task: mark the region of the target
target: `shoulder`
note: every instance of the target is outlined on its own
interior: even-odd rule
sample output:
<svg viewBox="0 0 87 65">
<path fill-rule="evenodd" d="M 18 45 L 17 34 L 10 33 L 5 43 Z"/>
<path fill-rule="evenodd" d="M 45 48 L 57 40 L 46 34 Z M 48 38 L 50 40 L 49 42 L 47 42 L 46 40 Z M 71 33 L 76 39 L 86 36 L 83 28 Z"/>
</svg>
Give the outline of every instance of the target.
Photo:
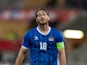
<svg viewBox="0 0 87 65">
<path fill-rule="evenodd" d="M 52 28 L 53 32 L 54 32 L 55 38 L 57 41 L 58 42 L 63 42 L 64 40 L 62 34 L 62 32 L 61 31 L 54 28 Z"/>
<path fill-rule="evenodd" d="M 34 33 L 32 32 L 36 31 L 36 27 L 31 29 L 27 32 L 30 33 Z"/>
<path fill-rule="evenodd" d="M 60 30 L 59 30 L 55 28 L 50 27 L 52 28 L 51 29 L 53 32 L 60 33 Z"/>
<path fill-rule="evenodd" d="M 58 37 L 62 36 L 62 32 L 59 30 L 55 28 L 50 28 L 53 30 L 51 30 L 54 34 L 54 35 Z"/>
</svg>

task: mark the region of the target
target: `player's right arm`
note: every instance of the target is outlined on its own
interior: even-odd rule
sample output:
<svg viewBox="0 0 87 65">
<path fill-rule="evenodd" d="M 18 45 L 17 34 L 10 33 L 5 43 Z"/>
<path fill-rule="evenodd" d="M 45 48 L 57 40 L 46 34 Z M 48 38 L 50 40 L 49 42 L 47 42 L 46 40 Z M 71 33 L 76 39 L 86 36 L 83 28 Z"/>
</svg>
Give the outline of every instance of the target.
<svg viewBox="0 0 87 65">
<path fill-rule="evenodd" d="M 18 56 L 16 60 L 15 65 L 21 65 L 21 64 L 23 60 L 27 49 L 29 48 L 30 44 L 30 38 L 29 40 L 30 37 L 28 33 L 26 33 L 24 37 L 24 39 L 21 46 L 20 50 L 18 54 Z"/>
<path fill-rule="evenodd" d="M 21 65 L 22 62 L 25 56 L 26 50 L 27 49 L 25 49 L 22 47 L 21 47 L 19 52 L 18 55 L 17 59 L 16 60 L 15 65 Z"/>
</svg>

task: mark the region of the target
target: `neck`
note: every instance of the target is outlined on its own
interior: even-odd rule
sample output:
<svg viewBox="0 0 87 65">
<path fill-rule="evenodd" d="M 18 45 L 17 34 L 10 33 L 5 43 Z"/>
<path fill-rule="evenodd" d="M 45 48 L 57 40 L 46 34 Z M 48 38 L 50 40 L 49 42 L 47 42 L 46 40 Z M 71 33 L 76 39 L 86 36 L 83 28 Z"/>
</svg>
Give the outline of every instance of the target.
<svg viewBox="0 0 87 65">
<path fill-rule="evenodd" d="M 41 24 L 43 25 L 38 25 L 39 30 L 44 32 L 49 30 L 49 25 L 47 24 Z"/>
</svg>

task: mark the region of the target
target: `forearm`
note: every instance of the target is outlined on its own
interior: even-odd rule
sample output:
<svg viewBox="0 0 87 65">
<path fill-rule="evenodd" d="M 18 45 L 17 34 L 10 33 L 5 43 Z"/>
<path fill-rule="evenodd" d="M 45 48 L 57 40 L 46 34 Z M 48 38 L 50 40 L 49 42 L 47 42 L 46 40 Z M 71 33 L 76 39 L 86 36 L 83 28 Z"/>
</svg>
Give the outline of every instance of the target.
<svg viewBox="0 0 87 65">
<path fill-rule="evenodd" d="M 25 52 L 21 49 L 16 60 L 15 65 L 21 65 L 22 62 L 24 58 L 25 54 Z"/>
<path fill-rule="evenodd" d="M 21 65 L 22 62 L 24 58 L 24 57 L 23 53 L 22 55 L 19 54 L 16 60 L 15 65 Z"/>
<path fill-rule="evenodd" d="M 63 52 L 59 54 L 59 57 L 60 65 L 66 65 L 66 58 L 64 50 Z"/>
</svg>

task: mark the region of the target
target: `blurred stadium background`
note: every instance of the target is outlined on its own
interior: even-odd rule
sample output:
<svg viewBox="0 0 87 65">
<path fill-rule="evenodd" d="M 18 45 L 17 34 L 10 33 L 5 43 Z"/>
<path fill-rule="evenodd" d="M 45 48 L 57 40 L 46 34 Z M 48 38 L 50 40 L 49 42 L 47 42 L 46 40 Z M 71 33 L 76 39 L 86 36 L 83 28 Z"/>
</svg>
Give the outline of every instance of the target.
<svg viewBox="0 0 87 65">
<path fill-rule="evenodd" d="M 63 34 L 65 42 L 66 48 L 65 46 L 66 50 L 67 60 L 67 65 L 87 65 L 87 0 L 0 0 L 0 65 L 14 65 L 15 61 L 16 58 L 24 35 L 26 31 L 30 30 L 31 28 L 36 26 L 35 19 L 35 11 L 39 8 L 47 8 L 50 14 L 49 16 L 51 17 L 50 25 L 55 28 L 60 30 Z M 28 55 L 29 57 L 28 52 L 23 63 L 23 65 L 29 65 L 29 60 Z"/>
</svg>

